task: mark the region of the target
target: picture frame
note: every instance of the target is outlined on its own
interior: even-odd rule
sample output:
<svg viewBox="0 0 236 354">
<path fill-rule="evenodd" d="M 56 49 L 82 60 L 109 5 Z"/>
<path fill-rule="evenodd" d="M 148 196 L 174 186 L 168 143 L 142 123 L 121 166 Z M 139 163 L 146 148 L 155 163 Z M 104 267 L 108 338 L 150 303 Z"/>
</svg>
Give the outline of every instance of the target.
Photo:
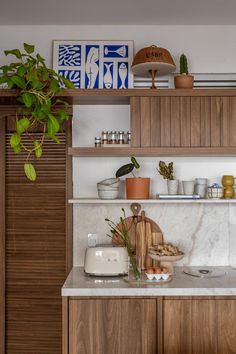
<svg viewBox="0 0 236 354">
<path fill-rule="evenodd" d="M 127 89 L 133 87 L 133 74 L 131 68 L 134 52 L 134 40 L 53 40 L 53 69 L 62 76 L 68 78 L 74 83 L 76 88 L 97 89 Z"/>
</svg>

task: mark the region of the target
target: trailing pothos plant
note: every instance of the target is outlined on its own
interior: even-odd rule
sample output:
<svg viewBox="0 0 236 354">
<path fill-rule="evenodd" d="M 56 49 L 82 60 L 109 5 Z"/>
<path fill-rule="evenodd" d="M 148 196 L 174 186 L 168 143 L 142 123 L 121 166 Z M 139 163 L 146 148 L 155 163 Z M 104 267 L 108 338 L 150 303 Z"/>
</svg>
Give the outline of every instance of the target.
<svg viewBox="0 0 236 354">
<path fill-rule="evenodd" d="M 46 66 L 45 59 L 35 52 L 35 46 L 24 43 L 24 52 L 18 49 L 8 50 L 4 50 L 5 55 L 13 55 L 16 59 L 12 64 L 0 66 L 2 74 L 0 78 L 0 84 L 7 84 L 8 88 L 15 88 L 19 90 L 18 99 L 20 106 L 16 113 L 15 130 L 10 138 L 10 144 L 16 154 L 26 152 L 26 160 L 24 164 L 24 171 L 27 178 L 32 181 L 36 180 L 37 176 L 35 168 L 32 162 L 33 157 L 37 159 L 41 157 L 43 153 L 43 145 L 46 137 L 58 143 L 61 143 L 57 135 L 65 121 L 69 119 L 69 115 L 67 111 L 68 103 L 63 100 L 55 98 L 55 96 L 62 93 L 65 88 L 74 88 L 74 84 L 69 80 L 61 76 L 51 69 Z M 30 144 L 25 145 L 22 139 L 24 135 L 29 136 Z M 41 133 L 36 135 L 33 131 L 40 131 Z M 60 108 L 56 107 L 60 104 Z"/>
</svg>

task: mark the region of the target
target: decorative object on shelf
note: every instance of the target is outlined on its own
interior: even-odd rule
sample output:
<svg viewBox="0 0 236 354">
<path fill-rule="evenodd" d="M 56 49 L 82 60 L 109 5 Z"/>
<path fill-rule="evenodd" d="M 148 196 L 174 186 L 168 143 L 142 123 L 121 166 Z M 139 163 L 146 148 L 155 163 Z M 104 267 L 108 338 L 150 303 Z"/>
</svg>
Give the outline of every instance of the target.
<svg viewBox="0 0 236 354">
<path fill-rule="evenodd" d="M 160 266 L 165 267 L 166 267 L 171 275 L 174 271 L 173 266 L 173 262 L 175 262 L 181 260 L 184 256 L 184 252 L 180 251 L 178 247 L 173 245 L 170 243 L 162 243 L 155 246 L 153 246 L 149 247 L 148 252 L 149 256 L 154 260 L 160 262 Z"/>
<path fill-rule="evenodd" d="M 11 88 L 18 88 L 18 100 L 21 105 L 17 111 L 15 122 L 15 129 L 10 138 L 10 144 L 16 154 L 26 153 L 26 160 L 24 166 L 24 171 L 27 178 L 31 181 L 35 181 L 37 177 L 36 171 L 32 161 L 32 156 L 37 159 L 42 156 L 45 139 L 48 138 L 60 144 L 57 134 L 61 129 L 64 122 L 69 119 L 69 115 L 67 111 L 68 103 L 63 100 L 55 98 L 56 94 L 63 93 L 62 85 L 68 88 L 74 88 L 73 83 L 57 74 L 56 72 L 45 65 L 45 60 L 39 53 L 35 54 L 35 46 L 24 43 L 24 50 L 22 53 L 19 49 L 7 50 L 4 51 L 5 55 L 13 55 L 17 60 L 10 64 L 1 66 L 2 75 L 0 78 L 0 84 L 5 83 Z M 31 142 L 27 147 L 23 142 L 24 135 L 29 137 Z M 41 135 L 36 137 L 33 131 L 36 127 L 38 131 L 42 131 Z M 60 109 L 55 108 L 57 104 L 61 105 Z"/>
<path fill-rule="evenodd" d="M 182 54 L 180 57 L 180 75 L 175 76 L 174 80 L 175 84 L 175 88 L 180 89 L 189 89 L 193 88 L 194 82 L 194 77 L 193 75 L 189 75 L 188 66 L 188 62 L 187 58 L 185 54 Z"/>
<path fill-rule="evenodd" d="M 151 75 L 152 81 L 152 89 L 156 88 L 155 82 L 155 78 L 157 74 L 161 75 L 166 74 L 173 72 L 176 68 L 176 66 L 171 55 L 168 50 L 162 48 L 155 45 L 151 45 L 151 46 L 143 48 L 137 52 L 134 58 L 132 65 L 132 69 L 134 74 L 146 77 L 148 73 Z"/>
<path fill-rule="evenodd" d="M 206 196 L 208 180 L 207 178 L 195 178 L 195 191 L 196 195 L 199 195 L 201 199 L 202 198 L 206 198 Z"/>
<path fill-rule="evenodd" d="M 189 181 L 184 181 L 182 182 L 183 186 L 183 193 L 186 195 L 193 195 L 194 193 L 194 188 L 195 182 L 191 180 Z"/>
<path fill-rule="evenodd" d="M 132 246 L 131 240 L 129 232 L 130 232 L 130 228 L 129 227 L 126 223 L 126 216 L 125 211 L 122 207 L 122 210 L 123 216 L 120 217 L 120 223 L 118 227 L 114 222 L 107 218 L 105 220 L 110 228 L 111 235 L 106 235 L 113 239 L 114 236 L 119 238 L 120 242 L 122 246 L 127 248 L 127 250 L 129 258 L 132 268 L 134 276 L 136 280 L 140 279 L 141 273 L 138 267 L 138 265 L 135 258 L 134 257 L 134 250 Z"/>
<path fill-rule="evenodd" d="M 230 199 L 234 197 L 234 187 L 233 189 L 234 183 L 234 176 L 230 175 L 224 175 L 222 178 L 222 184 L 224 188 L 224 198 L 226 199 Z"/>
<path fill-rule="evenodd" d="M 207 197 L 210 199 L 219 199 L 223 198 L 224 191 L 223 190 L 223 189 L 219 184 L 215 183 L 213 184 L 207 188 Z"/>
<path fill-rule="evenodd" d="M 131 69 L 131 65 L 133 57 L 133 41 L 111 41 L 107 40 L 103 41 L 79 40 L 55 40 L 53 43 L 53 68 L 61 75 L 71 80 L 77 88 L 81 88 L 94 89 L 98 88 L 111 89 L 125 89 L 133 87 L 133 75 Z"/>
<path fill-rule="evenodd" d="M 168 194 L 173 195 L 177 195 L 178 193 L 179 180 L 174 179 L 174 171 L 173 162 L 171 162 L 167 165 L 164 161 L 159 161 L 159 169 L 157 169 L 157 170 L 161 176 L 165 179 L 167 179 L 167 184 Z"/>
<path fill-rule="evenodd" d="M 150 179 L 151 178 L 146 178 L 136 177 L 133 171 L 134 169 L 139 170 L 140 166 L 135 158 L 136 157 L 131 157 L 131 163 L 125 165 L 121 167 L 117 170 L 116 175 L 117 178 L 121 177 L 130 173 L 132 173 L 134 177 L 132 178 L 126 178 L 126 198 L 129 199 L 149 199 Z"/>
<path fill-rule="evenodd" d="M 119 194 L 120 181 L 119 178 L 109 178 L 97 183 L 97 187 L 98 195 L 100 199 L 109 199 L 107 200 L 113 199 L 117 199 Z"/>
<path fill-rule="evenodd" d="M 94 146 L 97 147 L 101 147 L 102 143 L 101 142 L 101 137 L 95 137 L 95 139 Z"/>
</svg>

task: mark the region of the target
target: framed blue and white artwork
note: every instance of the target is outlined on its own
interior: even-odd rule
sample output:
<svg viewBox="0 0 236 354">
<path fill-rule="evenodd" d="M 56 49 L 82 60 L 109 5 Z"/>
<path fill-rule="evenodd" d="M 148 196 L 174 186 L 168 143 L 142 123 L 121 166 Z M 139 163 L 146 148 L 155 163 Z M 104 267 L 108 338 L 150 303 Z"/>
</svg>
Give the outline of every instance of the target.
<svg viewBox="0 0 236 354">
<path fill-rule="evenodd" d="M 97 41 L 73 40 L 55 40 L 53 43 L 53 69 L 61 75 L 71 80 L 77 88 L 83 88 L 94 89 L 98 88 L 111 89 L 125 89 L 133 87 L 133 75 L 131 68 L 133 57 L 133 41 Z"/>
</svg>

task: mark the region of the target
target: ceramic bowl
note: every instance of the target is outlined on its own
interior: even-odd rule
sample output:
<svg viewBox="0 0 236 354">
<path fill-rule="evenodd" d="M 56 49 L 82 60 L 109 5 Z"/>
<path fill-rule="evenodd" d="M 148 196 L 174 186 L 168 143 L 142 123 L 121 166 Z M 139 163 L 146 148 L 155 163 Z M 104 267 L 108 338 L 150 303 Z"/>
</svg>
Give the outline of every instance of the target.
<svg viewBox="0 0 236 354">
<path fill-rule="evenodd" d="M 97 183 L 97 185 L 102 186 L 106 186 L 119 187 L 120 181 L 120 179 L 118 178 L 108 178 L 110 179 L 106 179 L 101 181 Z"/>
<path fill-rule="evenodd" d="M 119 189 L 115 190 L 98 190 L 98 195 L 100 199 L 117 199 L 119 194 Z"/>
</svg>

